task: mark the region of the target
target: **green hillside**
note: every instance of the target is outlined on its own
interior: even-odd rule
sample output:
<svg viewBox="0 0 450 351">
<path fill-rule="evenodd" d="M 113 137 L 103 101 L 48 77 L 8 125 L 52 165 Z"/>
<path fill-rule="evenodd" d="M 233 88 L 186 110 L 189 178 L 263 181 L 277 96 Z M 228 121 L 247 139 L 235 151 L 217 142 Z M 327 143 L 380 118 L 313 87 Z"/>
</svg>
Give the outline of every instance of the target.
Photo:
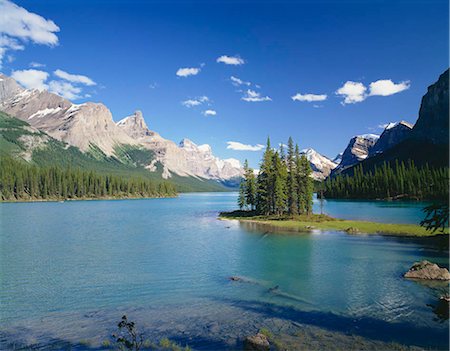
<svg viewBox="0 0 450 351">
<path fill-rule="evenodd" d="M 153 151 L 142 148 L 129 146 L 118 146 L 116 150 L 117 157 L 108 157 L 100 150 L 96 146 L 92 146 L 89 152 L 83 153 L 77 148 L 57 140 L 42 132 L 30 127 L 28 123 L 0 112 L 0 156 L 10 156 L 33 165 L 44 167 L 55 166 L 77 168 L 83 170 L 95 171 L 100 174 L 112 174 L 125 177 L 138 177 L 157 181 L 162 179 L 162 165 L 158 163 L 156 172 L 151 172 L 143 167 L 154 158 Z M 174 175 L 168 180 L 174 184 L 179 192 L 204 191 L 227 191 L 234 190 L 216 181 L 191 177 L 182 177 Z"/>
</svg>

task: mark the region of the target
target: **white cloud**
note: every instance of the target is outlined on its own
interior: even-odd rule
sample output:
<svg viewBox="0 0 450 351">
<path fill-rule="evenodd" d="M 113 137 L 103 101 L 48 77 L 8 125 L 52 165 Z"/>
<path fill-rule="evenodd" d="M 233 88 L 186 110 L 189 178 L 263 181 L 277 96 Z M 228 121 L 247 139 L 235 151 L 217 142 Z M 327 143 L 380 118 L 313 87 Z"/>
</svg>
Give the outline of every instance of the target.
<svg viewBox="0 0 450 351">
<path fill-rule="evenodd" d="M 17 41 L 16 39 L 5 36 L 0 34 L 0 70 L 2 67 L 2 62 L 5 57 L 8 50 L 24 50 L 24 46 Z"/>
<path fill-rule="evenodd" d="M 19 41 L 26 43 L 30 42 L 43 45 L 54 46 L 58 44 L 58 38 L 55 33 L 59 31 L 59 27 L 54 22 L 34 13 L 29 12 L 25 9 L 7 0 L 0 0 L 0 64 L 7 50 L 24 50 L 24 46 Z"/>
<path fill-rule="evenodd" d="M 80 94 L 82 90 L 81 88 L 75 86 L 68 82 L 60 81 L 56 81 L 54 80 L 49 82 L 49 91 L 69 100 L 74 100 L 82 98 Z"/>
<path fill-rule="evenodd" d="M 336 94 L 345 98 L 342 104 L 352 104 L 363 101 L 367 98 L 366 91 L 367 89 L 362 83 L 350 81 L 348 81 L 336 91 Z"/>
<path fill-rule="evenodd" d="M 48 86 L 45 82 L 49 75 L 47 72 L 39 70 L 31 69 L 26 70 L 18 70 L 12 72 L 11 77 L 23 86 L 28 89 L 36 89 L 43 90 L 48 88 Z"/>
<path fill-rule="evenodd" d="M 150 89 L 155 89 L 159 86 L 158 83 L 154 82 L 152 83 L 150 83 L 149 86 Z"/>
<path fill-rule="evenodd" d="M 229 65 L 241 65 L 245 63 L 245 61 L 241 58 L 237 56 L 231 56 L 223 55 L 216 59 L 216 61 L 219 63 L 223 63 Z"/>
<path fill-rule="evenodd" d="M 297 93 L 297 94 L 291 97 L 293 101 L 303 101 L 310 102 L 323 101 L 327 99 L 327 95 L 325 94 L 319 94 L 321 95 L 313 94 L 305 94 Z"/>
<path fill-rule="evenodd" d="M 244 81 L 236 77 L 232 76 L 231 75 L 230 79 L 233 85 L 236 86 L 244 85 L 249 86 L 251 85 L 251 82 Z"/>
<path fill-rule="evenodd" d="M 198 106 L 204 103 L 209 102 L 209 98 L 206 96 L 202 96 L 200 97 L 186 100 L 181 102 L 182 105 L 189 108 L 191 107 Z"/>
<path fill-rule="evenodd" d="M 90 78 L 86 76 L 82 75 L 71 74 L 66 72 L 59 69 L 57 69 L 57 70 L 53 72 L 56 76 L 69 82 L 74 83 L 90 86 L 96 85 L 96 83 Z"/>
<path fill-rule="evenodd" d="M 29 69 L 27 70 L 20 70 L 12 72 L 11 77 L 28 89 L 32 89 L 47 90 L 69 100 L 73 100 L 90 97 L 92 95 L 88 94 L 82 95 L 82 88 L 76 86 L 70 82 L 65 81 L 61 80 L 52 80 L 48 82 L 49 73 L 44 71 L 33 69 Z"/>
<path fill-rule="evenodd" d="M 216 116 L 217 114 L 218 113 L 214 110 L 210 109 L 207 110 L 202 113 L 206 116 Z"/>
<path fill-rule="evenodd" d="M 248 102 L 255 102 L 268 101 L 272 101 L 272 99 L 268 96 L 261 96 L 261 93 L 255 91 L 250 89 L 246 90 L 248 91 L 245 91 L 244 95 L 241 99 Z"/>
<path fill-rule="evenodd" d="M 409 89 L 410 85 L 410 81 L 404 81 L 397 84 L 389 79 L 384 80 L 380 80 L 373 82 L 369 84 L 369 89 L 362 83 L 358 82 L 348 81 L 340 88 L 335 93 L 345 98 L 342 104 L 352 104 L 364 101 L 367 97 L 372 96 L 387 96 L 395 94 L 403 91 Z"/>
<path fill-rule="evenodd" d="M 370 91 L 369 96 L 387 96 L 395 94 L 403 91 L 409 89 L 410 85 L 410 81 L 404 81 L 397 84 L 392 81 L 393 80 L 387 79 L 389 80 L 380 80 L 370 83 L 369 88 Z"/>
<path fill-rule="evenodd" d="M 228 141 L 227 144 L 228 144 L 227 149 L 235 150 L 240 151 L 259 151 L 263 149 L 264 149 L 264 145 L 259 144 L 253 145 L 245 144 L 238 142 L 232 141 Z"/>
<path fill-rule="evenodd" d="M 179 68 L 176 73 L 177 76 L 182 77 L 186 77 L 196 75 L 202 70 L 199 68 Z"/>
<path fill-rule="evenodd" d="M 31 62 L 29 65 L 30 67 L 35 68 L 42 68 L 46 66 L 46 65 L 41 63 L 35 62 Z"/>
</svg>

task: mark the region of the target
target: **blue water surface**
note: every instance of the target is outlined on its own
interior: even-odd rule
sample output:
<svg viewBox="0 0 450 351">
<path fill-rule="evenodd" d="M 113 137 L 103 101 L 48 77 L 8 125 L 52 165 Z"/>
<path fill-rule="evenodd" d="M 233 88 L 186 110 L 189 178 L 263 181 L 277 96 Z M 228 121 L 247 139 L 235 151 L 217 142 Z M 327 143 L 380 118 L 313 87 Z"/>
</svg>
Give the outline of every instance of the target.
<svg viewBox="0 0 450 351">
<path fill-rule="evenodd" d="M 36 344 L 44 345 L 48 339 L 45 321 L 50 318 L 57 320 L 52 326 L 51 338 L 81 335 L 86 326 L 75 322 L 79 316 L 98 312 L 96 324 L 114 325 L 114 310 L 131 308 L 136 309 L 155 308 L 161 311 L 195 306 L 195 314 L 200 321 L 203 313 L 226 313 L 226 306 L 240 307 L 243 312 L 252 305 L 252 313 L 263 313 L 345 333 L 349 332 L 365 337 L 413 345 L 448 348 L 448 324 L 436 318 L 432 306 L 449 285 L 429 286 L 403 279 L 402 275 L 416 260 L 428 259 L 448 267 L 448 252 L 426 241 L 363 235 L 353 236 L 337 232 L 323 232 L 271 235 L 261 228 L 217 219 L 218 212 L 236 208 L 236 193 L 195 193 L 167 199 L 100 201 L 79 201 L 0 204 L 0 274 L 0 329 L 5 332 L 4 341 L 10 342 L 33 333 Z M 414 223 L 420 220 L 422 204 L 369 202 L 327 201 L 324 206 L 324 213 L 344 218 Z M 155 314 L 142 314 L 141 319 L 151 325 Z M 242 283 L 229 282 L 232 275 L 242 277 Z M 255 317 L 243 313 L 233 317 L 243 320 Z M 180 313 L 180 323 L 187 317 Z M 320 210 L 317 202 L 314 210 Z M 233 321 L 223 317 L 231 325 Z"/>
</svg>

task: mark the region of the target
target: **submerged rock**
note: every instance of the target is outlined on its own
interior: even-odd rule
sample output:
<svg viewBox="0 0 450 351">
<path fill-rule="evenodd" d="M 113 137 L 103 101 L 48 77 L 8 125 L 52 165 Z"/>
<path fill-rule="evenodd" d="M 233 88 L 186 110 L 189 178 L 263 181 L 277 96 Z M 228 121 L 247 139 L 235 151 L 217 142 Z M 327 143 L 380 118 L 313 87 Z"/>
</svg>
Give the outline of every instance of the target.
<svg viewBox="0 0 450 351">
<path fill-rule="evenodd" d="M 348 227 L 350 228 L 345 229 L 345 232 L 349 234 L 356 234 L 360 233 L 360 230 L 358 228 L 352 227 Z"/>
<path fill-rule="evenodd" d="M 269 351 L 270 349 L 270 344 L 268 339 L 265 335 L 261 333 L 257 333 L 256 335 L 246 337 L 244 341 L 244 350 L 247 351 Z"/>
<path fill-rule="evenodd" d="M 434 280 L 446 280 L 446 281 L 450 280 L 450 273 L 446 268 L 442 268 L 437 265 L 426 260 L 414 263 L 412 267 L 404 275 L 405 278 L 421 279 Z"/>
</svg>

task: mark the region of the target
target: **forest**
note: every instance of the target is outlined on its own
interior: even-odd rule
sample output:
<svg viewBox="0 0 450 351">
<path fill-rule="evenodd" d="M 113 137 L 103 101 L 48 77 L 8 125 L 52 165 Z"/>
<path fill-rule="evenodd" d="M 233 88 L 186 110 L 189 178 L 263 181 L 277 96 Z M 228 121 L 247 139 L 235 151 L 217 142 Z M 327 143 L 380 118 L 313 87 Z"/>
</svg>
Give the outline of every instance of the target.
<svg viewBox="0 0 450 351">
<path fill-rule="evenodd" d="M 147 179 L 136 177 L 125 177 L 112 174 L 97 173 L 93 171 L 78 168 L 55 166 L 40 167 L 5 156 L 0 158 L 0 200 L 6 201 L 53 200 L 99 198 L 128 198 L 151 197 L 167 197 L 176 195 L 175 187 L 169 182 L 157 182 Z"/>
<path fill-rule="evenodd" d="M 361 165 L 355 167 L 354 176 L 340 175 L 327 179 L 323 185 L 323 194 L 325 198 L 366 199 L 394 199 L 399 198 L 419 200 L 441 200 L 448 201 L 449 190 L 448 187 L 448 168 L 431 168 L 427 165 L 420 167 L 416 167 L 413 161 L 401 162 L 396 160 L 395 164 L 385 163 L 380 167 L 376 167 L 373 171 L 365 171 Z"/>
<path fill-rule="evenodd" d="M 309 163 L 305 156 L 300 154 L 298 145 L 294 146 L 293 138 L 289 138 L 287 149 L 287 155 L 282 144 L 279 150 L 272 149 L 269 137 L 266 148 L 260 166 L 260 171 L 256 177 L 254 170 L 248 166 L 248 162 L 245 160 L 244 169 L 244 178 L 240 185 L 238 201 L 239 209 L 253 211 L 261 215 L 283 215 L 312 214 L 313 184 L 313 180 L 310 175 L 312 171 Z"/>
</svg>

